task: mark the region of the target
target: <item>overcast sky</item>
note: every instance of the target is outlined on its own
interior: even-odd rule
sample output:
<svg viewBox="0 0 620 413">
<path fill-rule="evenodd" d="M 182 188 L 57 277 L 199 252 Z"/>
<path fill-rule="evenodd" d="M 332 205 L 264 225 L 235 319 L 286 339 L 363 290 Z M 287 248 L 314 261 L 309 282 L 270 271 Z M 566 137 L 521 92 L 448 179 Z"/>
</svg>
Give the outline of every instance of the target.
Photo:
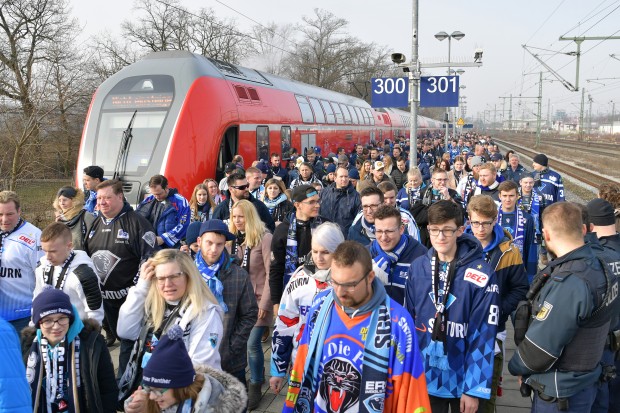
<svg viewBox="0 0 620 413">
<path fill-rule="evenodd" d="M 518 1 L 496 0 L 419 0 L 419 54 L 422 61 L 447 61 L 448 41 L 439 42 L 434 36 L 439 31 L 460 31 L 466 34 L 461 41 L 452 41 L 452 61 L 472 61 L 475 48 L 483 48 L 483 66 L 479 68 L 466 68 L 460 82 L 466 86 L 463 93 L 466 97 L 469 116 L 476 116 L 479 112 L 497 107 L 498 122 L 504 101 L 498 97 L 513 94 L 513 117 L 532 117 L 536 109 L 535 99 L 519 100 L 518 96 L 531 97 L 538 95 L 538 72 L 545 70 L 522 48 L 522 44 L 546 49 L 537 51 L 549 66 L 571 83 L 575 85 L 576 70 L 575 57 L 559 54 L 553 55 L 550 51 L 566 53 L 577 50 L 574 42 L 557 40 L 561 36 L 620 36 L 620 0 L 522 0 Z M 412 1 L 327 0 L 295 1 L 267 0 L 252 1 L 248 0 L 183 0 L 183 5 L 194 12 L 201 7 L 211 7 L 218 16 L 235 19 L 240 30 L 248 31 L 255 23 L 232 10 L 236 10 L 259 22 L 300 23 L 302 16 L 312 16 L 314 8 L 325 9 L 349 21 L 349 33 L 366 42 L 374 42 L 385 47 L 389 52 L 402 52 L 410 59 L 411 51 Z M 620 112 L 620 61 L 608 56 L 615 53 L 620 60 L 620 40 L 588 40 L 583 42 L 579 85 L 586 87 L 586 111 L 588 95 L 592 97 L 592 115 L 612 113 L 612 101 L 617 101 L 616 120 Z M 73 12 L 84 28 L 84 37 L 107 30 L 120 34 L 120 23 L 135 13 L 132 0 L 109 0 L 98 2 L 71 0 Z M 562 109 L 569 113 L 578 113 L 582 92 L 569 92 L 547 71 L 543 85 L 543 118 L 547 115 L 547 100 L 551 98 L 551 112 Z M 433 69 L 432 74 L 443 75 L 447 69 Z M 587 79 L 619 78 L 618 80 L 599 80 L 588 83 Z M 508 108 L 508 99 L 506 99 L 506 117 Z"/>
</svg>

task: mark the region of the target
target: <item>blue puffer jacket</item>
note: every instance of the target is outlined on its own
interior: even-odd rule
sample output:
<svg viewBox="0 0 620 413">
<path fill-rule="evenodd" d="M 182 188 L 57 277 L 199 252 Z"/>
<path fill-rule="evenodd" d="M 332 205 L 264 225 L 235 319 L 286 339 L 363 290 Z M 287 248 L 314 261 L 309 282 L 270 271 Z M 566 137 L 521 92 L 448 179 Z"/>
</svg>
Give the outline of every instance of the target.
<svg viewBox="0 0 620 413">
<path fill-rule="evenodd" d="M 350 227 L 357 214 L 361 209 L 361 200 L 359 194 L 350 182 L 345 188 L 336 188 L 336 183 L 330 185 L 321 192 L 320 201 L 320 215 L 337 224 L 341 227 L 343 234 L 347 234 Z"/>
<path fill-rule="evenodd" d="M 0 318 L 0 347 L 0 364 L 2 367 L 0 370 L 0 413 L 32 413 L 32 402 L 30 392 L 30 388 L 26 380 L 26 372 L 22 357 L 19 340 L 14 328 L 4 319 Z"/>
<path fill-rule="evenodd" d="M 136 212 L 146 218 L 154 227 L 158 236 L 162 238 L 167 247 L 176 247 L 185 236 L 186 232 L 191 220 L 191 210 L 188 201 L 173 188 L 169 188 L 168 196 L 164 202 L 158 202 L 153 195 L 148 196 L 137 208 Z"/>
</svg>

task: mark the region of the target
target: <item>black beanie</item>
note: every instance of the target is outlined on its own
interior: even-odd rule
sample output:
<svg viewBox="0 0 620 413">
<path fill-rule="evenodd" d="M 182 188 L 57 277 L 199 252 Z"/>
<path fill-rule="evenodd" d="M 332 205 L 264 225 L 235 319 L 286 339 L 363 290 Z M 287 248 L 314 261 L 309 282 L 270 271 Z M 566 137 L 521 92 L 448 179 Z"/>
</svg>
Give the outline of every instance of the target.
<svg viewBox="0 0 620 413">
<path fill-rule="evenodd" d="M 546 155 L 542 154 L 538 154 L 533 158 L 533 162 L 534 162 L 542 166 L 548 167 L 548 159 Z"/>
<path fill-rule="evenodd" d="M 587 204 L 587 209 L 590 221 L 594 225 L 598 226 L 602 226 L 615 225 L 615 221 L 614 210 L 613 206 L 607 201 L 601 198 L 595 198 Z"/>
<path fill-rule="evenodd" d="M 49 285 L 45 285 L 40 293 L 36 296 L 32 302 L 32 320 L 36 327 L 42 318 L 54 314 L 64 314 L 70 317 L 70 323 L 73 323 L 75 317 L 72 304 L 68 295 L 61 290 L 55 289 Z"/>
<path fill-rule="evenodd" d="M 195 376 L 195 370 L 184 343 L 182 339 L 183 335 L 183 330 L 177 325 L 175 325 L 168 330 L 167 334 L 163 336 L 156 346 L 147 364 L 143 370 L 143 376 L 142 380 L 145 385 L 158 388 L 181 388 L 186 387 L 193 383 Z"/>
</svg>

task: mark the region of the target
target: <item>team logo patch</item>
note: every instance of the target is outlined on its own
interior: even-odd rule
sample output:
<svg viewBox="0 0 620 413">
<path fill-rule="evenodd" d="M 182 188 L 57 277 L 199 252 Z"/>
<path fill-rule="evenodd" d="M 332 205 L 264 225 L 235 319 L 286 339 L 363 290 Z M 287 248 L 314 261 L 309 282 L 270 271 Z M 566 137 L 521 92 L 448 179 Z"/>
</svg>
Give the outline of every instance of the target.
<svg viewBox="0 0 620 413">
<path fill-rule="evenodd" d="M 120 239 L 129 239 L 129 234 L 122 229 L 119 229 L 118 231 L 117 238 Z"/>
<path fill-rule="evenodd" d="M 154 248 L 156 241 L 156 235 L 151 231 L 149 231 L 145 233 L 142 238 L 151 248 Z"/>
<path fill-rule="evenodd" d="M 480 271 L 470 268 L 465 271 L 464 280 L 472 283 L 480 287 L 485 287 L 488 281 L 489 277 L 488 275 Z"/>
<path fill-rule="evenodd" d="M 23 234 L 21 235 L 20 235 L 18 239 L 29 246 L 33 246 L 36 242 L 35 240 Z"/>
<path fill-rule="evenodd" d="M 554 306 L 546 301 L 544 301 L 544 302 L 536 317 L 537 320 L 542 321 L 546 320 L 553 307 Z"/>
<path fill-rule="evenodd" d="M 376 394 L 364 400 L 364 404 L 369 412 L 373 412 L 380 413 L 384 411 L 385 394 Z"/>
<path fill-rule="evenodd" d="M 118 256 L 107 250 L 101 250 L 94 253 L 91 257 L 95 270 L 101 281 L 101 285 L 105 285 L 107 279 L 116 266 L 121 260 Z"/>
</svg>

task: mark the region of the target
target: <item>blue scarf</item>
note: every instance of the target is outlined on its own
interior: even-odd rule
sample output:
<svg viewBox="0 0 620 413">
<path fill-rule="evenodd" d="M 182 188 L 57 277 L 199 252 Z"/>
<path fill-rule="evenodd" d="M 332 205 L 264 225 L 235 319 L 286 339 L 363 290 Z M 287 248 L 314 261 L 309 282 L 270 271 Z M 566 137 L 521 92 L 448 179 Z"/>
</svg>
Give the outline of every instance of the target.
<svg viewBox="0 0 620 413">
<path fill-rule="evenodd" d="M 227 313 L 228 309 L 223 298 L 223 285 L 217 276 L 218 271 L 220 270 L 225 263 L 228 257 L 226 251 L 223 251 L 218 262 L 212 265 L 208 265 L 204 260 L 200 252 L 196 254 L 195 262 L 199 272 L 207 284 L 225 313 Z"/>
<path fill-rule="evenodd" d="M 395 248 L 389 252 L 383 251 L 376 239 L 371 243 L 370 250 L 371 256 L 374 256 L 373 260 L 376 265 L 388 274 L 388 280 L 391 285 L 392 281 L 392 273 L 394 268 L 399 261 L 401 255 L 406 249 L 409 243 L 409 239 L 407 235 L 403 234 Z"/>
<path fill-rule="evenodd" d="M 297 224 L 296 213 L 292 212 L 289 219 L 290 224 L 288 230 L 287 237 L 285 261 L 285 272 L 283 282 L 283 286 L 286 286 L 296 269 L 298 265 L 298 243 L 296 237 Z"/>
<path fill-rule="evenodd" d="M 366 386 L 369 381 L 384 383 L 387 389 L 387 380 L 390 361 L 390 345 L 384 345 L 377 335 L 378 327 L 381 326 L 381 331 L 391 331 L 390 297 L 386 293 L 384 302 L 372 311 L 367 336 L 365 341 L 359 402 L 359 413 L 371 413 L 375 411 L 362 402 L 372 397 L 375 393 L 372 386 Z M 296 406 L 314 406 L 314 399 L 316 395 L 322 372 L 322 352 L 325 345 L 326 335 L 329 328 L 334 302 L 333 294 L 329 293 L 325 298 L 318 313 L 317 321 L 324 320 L 316 323 L 308 344 L 308 354 L 300 380 L 302 388 L 296 402 Z"/>
<path fill-rule="evenodd" d="M 281 194 L 275 199 L 270 199 L 266 196 L 265 196 L 263 201 L 265 205 L 266 205 L 268 209 L 270 214 L 273 214 L 274 211 L 277 206 L 287 200 L 287 198 L 285 194 Z"/>
<path fill-rule="evenodd" d="M 513 239 L 513 243 L 517 246 L 522 256 L 523 256 L 523 252 L 525 237 L 525 223 L 526 221 L 523 215 L 523 211 L 519 208 L 515 208 L 514 215 L 515 219 L 512 223 L 511 227 L 508 231 L 511 235 Z M 498 212 L 497 222 L 502 226 L 502 218 L 503 212 L 501 207 Z"/>
</svg>

